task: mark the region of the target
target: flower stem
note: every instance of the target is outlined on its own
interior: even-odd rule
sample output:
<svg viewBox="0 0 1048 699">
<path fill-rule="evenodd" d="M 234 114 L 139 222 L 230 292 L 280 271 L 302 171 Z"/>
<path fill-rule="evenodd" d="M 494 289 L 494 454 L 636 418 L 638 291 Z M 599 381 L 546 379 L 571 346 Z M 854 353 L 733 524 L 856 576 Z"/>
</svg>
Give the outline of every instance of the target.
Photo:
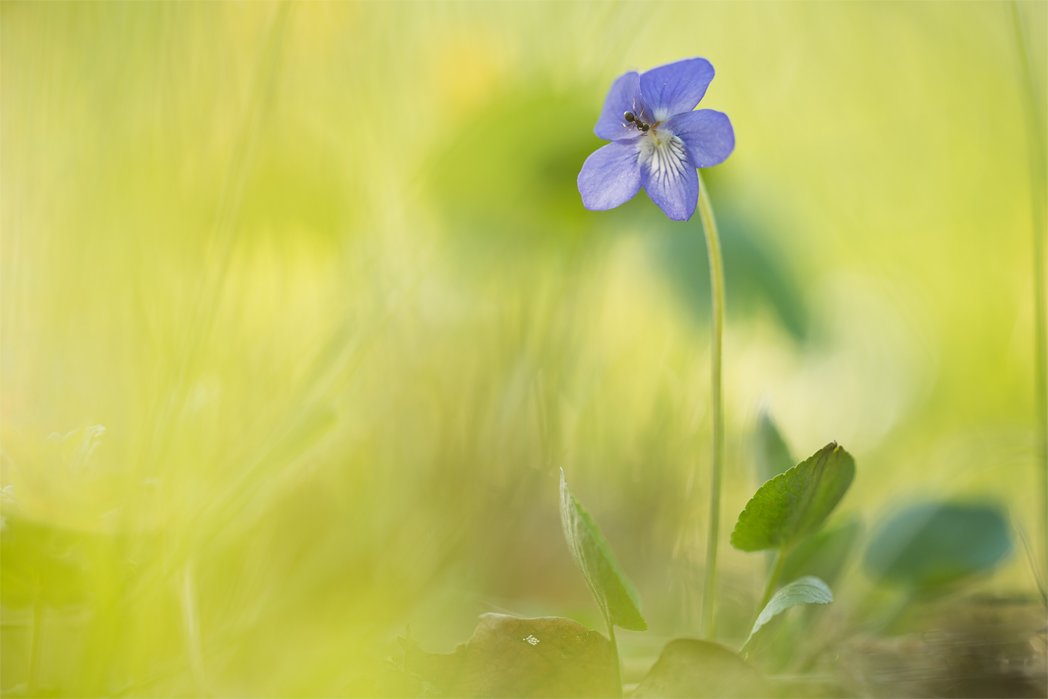
<svg viewBox="0 0 1048 699">
<path fill-rule="evenodd" d="M 707 537 L 705 583 L 703 593 L 701 632 L 705 638 L 715 639 L 715 617 L 714 613 L 717 579 L 716 573 L 720 517 L 720 497 L 723 463 L 722 359 L 722 345 L 725 298 L 723 265 L 717 228 L 707 190 L 700 176 L 698 208 L 707 246 L 711 288 L 712 315 L 711 328 L 712 335 L 711 350 L 711 388 L 712 441 L 711 458 L 710 518 Z"/>
</svg>

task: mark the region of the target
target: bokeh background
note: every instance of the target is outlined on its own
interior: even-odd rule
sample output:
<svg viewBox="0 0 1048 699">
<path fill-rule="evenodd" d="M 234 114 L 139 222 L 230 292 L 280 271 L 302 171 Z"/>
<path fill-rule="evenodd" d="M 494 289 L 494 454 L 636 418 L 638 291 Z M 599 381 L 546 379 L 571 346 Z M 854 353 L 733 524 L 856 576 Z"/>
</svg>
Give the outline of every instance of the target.
<svg viewBox="0 0 1048 699">
<path fill-rule="evenodd" d="M 1041 535 L 1034 416 L 1033 207 L 1045 184 L 1031 179 L 1028 104 L 1045 105 L 1045 3 L 733 3 L 433 2 L 259 3 L 4 2 L 0 7 L 0 116 L 2 544 L 2 689 L 6 695 L 333 695 L 373 693 L 401 635 L 431 650 L 450 650 L 485 611 L 568 615 L 597 627 L 600 618 L 560 536 L 556 479 L 562 466 L 635 582 L 653 632 L 622 635 L 628 667 L 665 636 L 697 633 L 708 494 L 708 277 L 700 222 L 670 223 L 644 195 L 612 213 L 583 210 L 574 181 L 583 159 L 601 143 L 591 132 L 609 84 L 621 73 L 701 54 L 718 70 L 702 105 L 729 113 L 738 137 L 734 155 L 704 174 L 722 230 L 728 290 L 725 378 L 728 442 L 723 531 L 757 486 L 751 435 L 761 407 L 772 413 L 798 459 L 836 439 L 857 457 L 858 477 L 841 510 L 870 526 L 895 507 L 928 494 L 998 501 L 1034 549 Z M 722 543 L 721 620 L 726 639 L 743 637 L 762 583 L 764 557 L 737 553 Z M 853 565 L 833 612 L 857 620 L 887 598 Z M 1006 566 L 978 584 L 991 593 L 1023 594 L 1036 588 L 1021 544 Z"/>
</svg>

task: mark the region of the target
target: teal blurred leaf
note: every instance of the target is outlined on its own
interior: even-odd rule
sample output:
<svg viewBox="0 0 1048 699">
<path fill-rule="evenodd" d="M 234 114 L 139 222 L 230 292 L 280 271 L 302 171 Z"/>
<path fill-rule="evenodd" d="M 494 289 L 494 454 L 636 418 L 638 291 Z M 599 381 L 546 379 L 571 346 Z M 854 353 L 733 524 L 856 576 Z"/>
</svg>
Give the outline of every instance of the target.
<svg viewBox="0 0 1048 699">
<path fill-rule="evenodd" d="M 433 654 L 422 651 L 410 641 L 402 640 L 405 650 L 403 665 L 407 672 L 425 682 L 428 690 L 425 694 L 452 697 L 515 697 L 526 698 L 613 697 L 621 694 L 616 657 L 607 638 L 571 620 L 557 617 L 521 618 L 497 614 L 484 614 L 480 618 L 471 638 L 450 654 Z"/>
<path fill-rule="evenodd" d="M 560 513 L 565 538 L 576 562 L 582 571 L 607 623 L 633 630 L 645 630 L 647 625 L 640 612 L 636 593 L 618 564 L 607 543 L 593 519 L 571 493 L 562 469 L 560 484 Z"/>
<path fill-rule="evenodd" d="M 810 338 L 811 314 L 799 275 L 792 269 L 790 249 L 781 247 L 779 241 L 789 240 L 791 231 L 773 213 L 765 214 L 766 209 L 734 195 L 730 187 L 725 187 L 716 167 L 703 171 L 704 184 L 708 185 L 714 202 L 721 238 L 728 291 L 733 317 L 769 316 L 796 341 L 803 342 Z M 668 220 L 662 220 L 645 206 L 628 212 L 639 218 L 635 226 L 643 232 L 645 243 L 651 246 L 653 259 L 659 266 L 670 286 L 693 319 L 703 323 L 708 322 L 710 310 L 710 293 L 707 252 L 704 237 L 698 229 L 684 229 Z"/>
<path fill-rule="evenodd" d="M 758 477 L 761 483 L 765 482 L 786 471 L 796 463 L 770 414 L 766 409 L 762 408 L 759 415 L 756 433 L 756 456 Z"/>
<path fill-rule="evenodd" d="M 935 501 L 911 505 L 891 516 L 877 531 L 867 549 L 864 563 L 867 569 L 876 577 L 909 587 L 917 592 L 931 592 L 993 569 L 1013 550 L 1007 519 L 1001 508 L 993 504 L 968 504 Z"/>
<path fill-rule="evenodd" d="M 843 524 L 820 531 L 796 544 L 788 553 L 780 573 L 782 579 L 794 579 L 806 576 L 814 576 L 831 585 L 835 582 L 851 557 L 862 530 L 862 526 L 859 520 L 853 518 Z"/>
<path fill-rule="evenodd" d="M 854 460 L 843 448 L 832 442 L 806 460 L 762 485 L 741 512 L 731 536 L 731 544 L 744 552 L 786 547 L 817 530 L 840 501 L 850 486 L 855 474 Z"/>
<path fill-rule="evenodd" d="M 636 698 L 720 698 L 765 697 L 770 695 L 768 684 L 762 675 L 736 653 L 716 643 L 691 639 L 674 639 L 664 648 L 657 661 L 632 694 Z"/>
<path fill-rule="evenodd" d="M 789 583 L 776 591 L 767 604 L 758 616 L 750 632 L 747 642 L 766 624 L 779 614 L 795 606 L 809 604 L 830 604 L 833 600 L 833 594 L 827 584 L 819 578 L 812 576 L 806 576 Z"/>
</svg>

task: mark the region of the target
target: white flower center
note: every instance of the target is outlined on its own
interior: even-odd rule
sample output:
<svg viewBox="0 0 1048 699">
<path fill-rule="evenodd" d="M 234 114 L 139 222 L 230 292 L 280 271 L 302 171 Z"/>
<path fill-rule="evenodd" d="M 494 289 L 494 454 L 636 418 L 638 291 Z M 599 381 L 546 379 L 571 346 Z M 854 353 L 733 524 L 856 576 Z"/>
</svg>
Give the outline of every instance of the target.
<svg viewBox="0 0 1048 699">
<path fill-rule="evenodd" d="M 653 127 L 641 140 L 638 146 L 639 150 L 639 162 L 648 168 L 651 177 L 661 183 L 676 179 L 685 173 L 686 157 L 685 148 L 682 140 L 676 136 L 664 130 L 660 131 Z"/>
</svg>

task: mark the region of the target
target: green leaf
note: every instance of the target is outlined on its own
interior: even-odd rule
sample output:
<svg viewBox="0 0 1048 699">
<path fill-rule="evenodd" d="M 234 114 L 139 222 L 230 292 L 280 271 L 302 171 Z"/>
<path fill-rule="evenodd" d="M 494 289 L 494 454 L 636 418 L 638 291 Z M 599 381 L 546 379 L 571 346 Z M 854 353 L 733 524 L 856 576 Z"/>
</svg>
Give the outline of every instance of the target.
<svg viewBox="0 0 1048 699">
<path fill-rule="evenodd" d="M 676 639 L 668 643 L 649 672 L 635 689 L 632 696 L 639 699 L 654 698 L 670 699 L 681 698 L 721 698 L 766 697 L 771 695 L 767 682 L 759 672 L 734 652 L 713 642 L 690 639 Z"/>
<path fill-rule="evenodd" d="M 568 488 L 563 470 L 561 470 L 560 493 L 560 512 L 564 534 L 569 547 L 589 586 L 607 623 L 633 630 L 645 630 L 647 625 L 639 610 L 636 593 L 617 563 L 608 545 L 594 521 L 572 494 Z"/>
<path fill-rule="evenodd" d="M 425 682 L 428 690 L 425 694 L 452 697 L 517 697 L 524 698 L 615 697 L 621 694 L 616 656 L 607 638 L 568 618 L 548 617 L 527 619 L 497 614 L 484 614 L 480 618 L 471 638 L 450 654 L 431 654 L 418 649 L 413 642 L 401 639 L 405 649 L 403 665 L 407 672 Z"/>
<path fill-rule="evenodd" d="M 791 455 L 789 449 L 777 427 L 767 410 L 762 408 L 758 417 L 758 422 L 756 432 L 756 461 L 758 477 L 762 483 L 769 480 L 791 468 L 796 462 Z"/>
<path fill-rule="evenodd" d="M 833 602 L 833 596 L 832 592 L 825 582 L 815 576 L 806 576 L 789 583 L 776 591 L 767 604 L 758 616 L 750 632 L 747 642 L 766 624 L 774 617 L 792 607 L 804 604 L 827 604 Z"/>
<path fill-rule="evenodd" d="M 876 576 L 912 588 L 915 592 L 932 591 L 954 584 L 972 576 L 993 570 L 1013 549 L 1006 516 L 999 506 L 991 504 L 966 504 L 934 501 L 911 505 L 892 516 L 876 533 L 867 550 L 864 563 L 867 569 Z"/>
<path fill-rule="evenodd" d="M 828 584 L 833 584 L 851 557 L 854 548 L 862 531 L 862 526 L 859 520 L 853 518 L 841 525 L 818 532 L 795 545 L 789 552 L 780 572 L 781 578 L 788 580 L 810 575 L 821 579 Z"/>
<path fill-rule="evenodd" d="M 818 529 L 843 497 L 854 478 L 855 470 L 854 459 L 843 448 L 832 442 L 806 460 L 762 485 L 741 512 L 731 536 L 731 544 L 744 552 L 786 547 Z"/>
</svg>

